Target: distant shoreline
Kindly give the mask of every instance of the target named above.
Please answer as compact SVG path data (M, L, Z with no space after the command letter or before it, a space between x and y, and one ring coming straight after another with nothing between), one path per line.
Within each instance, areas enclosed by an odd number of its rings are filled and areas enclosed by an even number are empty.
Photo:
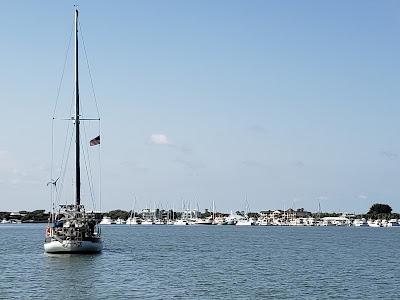
M342 226L352 224L357 220L358 223L364 220L362 226L366 225L372 227L385 227L388 222L400 220L400 214L392 212L391 208L387 204L377 204L373 205L368 213L364 214L350 214L331 212L310 212L300 208L295 210L291 208L284 210L262 210L258 212L247 212L241 211L231 212L230 214L217 211L213 212L207 209L202 212L197 209L187 209L182 211L178 211L159 209L151 209L147 208L140 211L127 211L119 209L113 210L106 212L94 212L96 218L101 225L103 218L108 218L108 223L116 222L118 224L123 224L126 222L149 224L169 224L179 220L184 223L193 224L218 224L222 225L226 222L231 223L244 223L243 220L251 221L251 225L280 226ZM41 209L42 210L12 212L0 211L0 224L43 224L48 223L51 213Z

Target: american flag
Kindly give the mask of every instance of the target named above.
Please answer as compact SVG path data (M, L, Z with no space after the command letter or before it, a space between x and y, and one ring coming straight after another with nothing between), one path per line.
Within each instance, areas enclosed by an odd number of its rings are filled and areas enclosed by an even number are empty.
M90 146L94 146L100 144L100 135L96 137L91 140L90 141Z

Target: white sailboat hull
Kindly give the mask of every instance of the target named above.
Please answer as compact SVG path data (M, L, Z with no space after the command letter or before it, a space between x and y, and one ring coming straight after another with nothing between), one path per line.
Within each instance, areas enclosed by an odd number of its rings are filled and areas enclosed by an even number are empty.
M174 222L173 225L180 226L184 225L188 225L188 222L185 220L178 220Z
M101 241L96 242L88 241L82 241L78 242L74 241L63 241L62 243L59 241L52 241L44 244L44 249L46 253L97 253L102 251L103 247L103 242Z
M256 224L249 222L241 222L243 223L238 222L237 224L236 222L236 226L253 226Z

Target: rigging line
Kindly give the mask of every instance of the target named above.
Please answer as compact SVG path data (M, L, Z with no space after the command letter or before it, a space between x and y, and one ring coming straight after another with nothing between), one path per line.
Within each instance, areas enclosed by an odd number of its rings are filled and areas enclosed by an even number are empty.
M71 136L70 141L66 158L65 162L65 166L62 166L61 170L60 170L62 173L62 169L64 171L61 177L61 183L59 195L58 199L58 203L60 203L61 198L63 189L64 187L65 173L66 175L67 166L69 158L70 155L69 155L73 139L74 135L72 130L71 132Z
M98 154L99 172L99 200L100 212L102 208L102 196L101 192L102 176L101 159L101 142L100 142L98 150ZM101 120L99 120L99 137L101 133Z
M55 187L55 197L54 195L55 202L58 198L59 196L59 192L57 188L57 184ZM53 206L56 204L54 201ZM57 200L57 204L59 203ZM54 207L53 208L54 210Z
M93 186L94 186L93 183L92 179L93 177L92 172L91 163L89 155L89 151L87 151L85 152L86 147L82 144L82 139L81 142L81 146L83 150L84 157L86 170L87 173L89 186L92 199L93 208L95 209L94 195ZM86 127L84 121L83 124L83 133L85 141L88 141L86 131ZM88 168L86 165L86 155L87 156Z
M55 116L60 96L61 88L64 76L70 48L72 37L73 25L71 29L67 47L67 51L66 51L63 65L62 72L59 84L57 90L57 94L55 104L53 110L51 125L51 160L50 175L50 179L54 178L53 177L54 161L54 124ZM57 188L55 194L52 186L51 189L51 198L52 212L54 212L54 207L55 195L57 198Z
M64 159L65 159L65 154L68 138L70 126L70 122L67 122L67 129L65 137L64 147L63 152L61 163L61 165L59 177L62 175ZM71 100L71 103L70 108L69 115L71 115L74 102L74 98L75 92L73 89Z
M52 119L51 124L51 161L50 174L50 178L52 181L53 172L54 154L54 119ZM52 214L54 211L54 199L53 195L54 195L53 191L53 187L51 185L51 198Z
M84 161L86 172L87 178L88 180L89 190L91 197L93 208L95 211L95 204L93 195L93 191L92 187L91 178L90 179L91 174L89 174L88 165L86 157L89 154L85 152L85 148L83 145L82 140L81 138L80 142L83 153ZM85 127L84 125L83 128ZM89 158L88 159L89 161Z
M65 175L67 170L67 166L69 158L70 149L72 144L73 136L73 130L71 133L70 143L69 144L67 157L65 162L65 166L62 166L61 171L63 171L63 173L59 175L63 177L61 177L60 186L60 190L57 195L57 203L58 205L61 201L62 194L64 186L65 179Z
M95 209L94 194L94 190L93 186L94 186L92 179L93 178L92 171L91 163L89 155L89 153L87 150L87 157L89 168L89 170L87 170L88 174L87 175L89 176L88 179L92 200L92 202L94 209ZM89 139L87 138L85 122L82 122L83 132L83 137L85 141L89 141ZM85 159L86 159L85 155L85 151L86 147L84 147L81 139L81 146L83 150L84 158ZM83 102L80 102L82 116L84 111Z
M83 31L81 25L79 20L78 23L80 35L82 42L84 53L87 66L91 85L92 92L95 103L98 116L99 120L99 136L101 132L100 115L98 103L94 87L93 78L91 72L90 64L89 61L86 49L86 45L85 43ZM102 208L102 201L101 184L102 180L101 159L101 145L100 143L98 152L99 168L99 201L100 211ZM90 159L89 162L90 164Z
M57 185L53 186L55 187L52 186L52 190L53 188L55 189L55 193L53 190L53 199L57 199L58 195L58 192ZM55 211L55 203L53 200L53 206L52 208L54 214Z
M52 119L51 124L51 162L50 175L50 179L52 179L53 174L53 170L54 154L54 119Z
M71 131L71 136L69 146L68 145L68 141L70 129L70 124L68 121L67 129L65 137L63 153L61 163L60 165L59 176L61 178L60 185L61 189L59 194L57 190L57 192L56 196L57 202L58 205L59 203L59 199L61 198L61 194L63 187L65 176L65 167L66 169L69 154L72 141L72 135L73 131Z
M69 54L69 50L71 45L72 36L74 24L72 22L72 28L71 30L69 39L66 53L63 66L62 73L58 87L57 92L56 102L54 107L52 117L55 118L56 111L58 103L61 90L61 88L65 72L67 62Z
M64 166L64 162L67 146L68 139L69 135L69 131L71 126L71 122L67 122L67 128L65 137L64 146L61 162L59 177L64 176L63 174ZM74 102L74 96L75 92L73 89L70 108L69 115L71 115ZM70 150L68 148L68 156ZM65 169L67 165L65 162ZM69 148L71 147L70 145ZM54 119L53 120L54 122ZM73 134L73 131L72 132ZM65 175L65 172L64 173Z
M93 80L92 78L90 66L87 54L84 38L82 29L79 21L78 20L78 24L81 38L85 56L86 61L88 69L89 76L91 84L92 91L95 103L98 116L98 118L100 118L100 114L98 106L97 98L95 92Z
M64 143L62 159L61 158L60 171L59 176L63 175L62 174L64 164L65 154L66 152L68 139L69 135L70 128L70 124L68 121L67 127L65 139Z

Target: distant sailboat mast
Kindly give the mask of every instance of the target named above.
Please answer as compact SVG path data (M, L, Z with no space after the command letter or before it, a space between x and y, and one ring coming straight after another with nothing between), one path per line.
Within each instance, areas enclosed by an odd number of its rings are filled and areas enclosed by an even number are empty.
M78 11L76 8L75 13L75 114L74 121L75 119L76 143L76 191L75 198L76 204L79 208L80 202L80 189L81 185L80 174L80 116L79 93L79 84L78 61Z

